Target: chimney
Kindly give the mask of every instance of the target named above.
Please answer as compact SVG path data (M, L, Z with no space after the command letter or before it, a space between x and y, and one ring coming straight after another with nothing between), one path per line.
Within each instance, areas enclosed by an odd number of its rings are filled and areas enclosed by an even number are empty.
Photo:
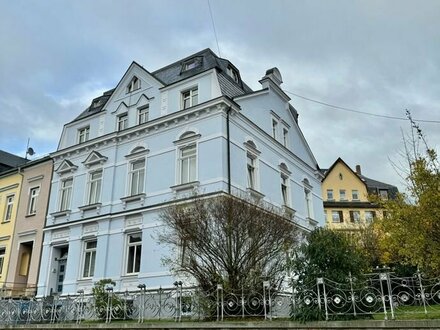
M356 172L358 175L362 175L361 170L361 166L360 165L356 165Z
M265 76L259 81L262 85L263 89L264 88L268 87L269 83L269 81L273 83L278 86L279 86L283 83L281 74L277 67L273 67L275 68L268 69L266 72Z

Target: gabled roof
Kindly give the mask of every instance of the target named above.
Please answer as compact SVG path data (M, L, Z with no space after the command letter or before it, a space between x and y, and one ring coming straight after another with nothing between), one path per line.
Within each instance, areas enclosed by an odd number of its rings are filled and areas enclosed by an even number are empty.
M324 177L322 180L323 182L332 171L337 164L340 163L342 164L356 177L366 186L366 182L360 178L356 172L352 170L350 166L343 161L342 158L338 157L338 159L333 163L329 169L325 170L326 169L321 169L321 171L324 175Z
M381 189L386 189L390 191L391 193L395 195L398 191L397 187L389 184L372 179L369 178L352 170L350 166L349 166L339 157L333 164L329 169L321 169L321 171L324 175L323 181L333 169L336 165L337 163L341 163L345 165L351 172L363 182L369 191L375 191Z
M20 157L2 150L0 150L0 173L18 166L22 165L28 161L27 159Z
M155 71L150 73L134 61L130 66L137 65L147 72L165 86L170 85L189 78L203 72L213 69L217 69L219 84L222 94L231 98L240 95L252 92L251 88L241 80L237 83L227 74L228 66L239 72L232 63L225 59L218 57L211 49L207 48ZM100 96L93 99L92 104L73 120L73 122L87 117L97 113L101 112L117 87L118 86L105 92ZM199 60L200 65L188 70L182 70L184 63L196 58Z

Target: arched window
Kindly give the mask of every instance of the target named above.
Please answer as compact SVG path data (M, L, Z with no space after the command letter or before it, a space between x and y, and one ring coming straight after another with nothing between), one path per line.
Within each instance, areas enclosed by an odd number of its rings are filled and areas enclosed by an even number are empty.
M127 93L130 93L138 89L140 89L141 85L141 82L135 75L127 86Z
M177 162L177 184L186 184L197 181L197 139L201 136L193 131L187 131L180 135L179 139L174 143L178 146L177 151L178 155Z

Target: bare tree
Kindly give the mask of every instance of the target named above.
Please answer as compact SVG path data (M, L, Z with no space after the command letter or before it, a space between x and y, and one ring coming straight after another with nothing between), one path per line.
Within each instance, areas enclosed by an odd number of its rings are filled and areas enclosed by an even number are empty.
M172 247L174 251L180 251L180 258L170 257L165 260L172 270L192 276L205 292L213 289L218 284L222 284L227 290L237 290L257 285L261 286L262 280L269 280L273 286L278 287L283 280L288 262L287 257L289 251L297 246L299 229L296 225L279 214L273 209L254 204L249 201L230 196L223 195L215 197L207 198L196 197L186 204L176 204L166 209L161 215L165 230L160 234L160 241Z

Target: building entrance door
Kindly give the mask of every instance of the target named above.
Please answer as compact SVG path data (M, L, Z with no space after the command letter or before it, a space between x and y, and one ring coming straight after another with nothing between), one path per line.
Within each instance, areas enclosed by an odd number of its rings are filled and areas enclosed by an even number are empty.
M62 293L63 287L64 278L65 278L67 259L68 253L68 249L67 247L61 249L61 254L60 252L61 257L57 259L58 263L57 276L56 289L57 293Z

